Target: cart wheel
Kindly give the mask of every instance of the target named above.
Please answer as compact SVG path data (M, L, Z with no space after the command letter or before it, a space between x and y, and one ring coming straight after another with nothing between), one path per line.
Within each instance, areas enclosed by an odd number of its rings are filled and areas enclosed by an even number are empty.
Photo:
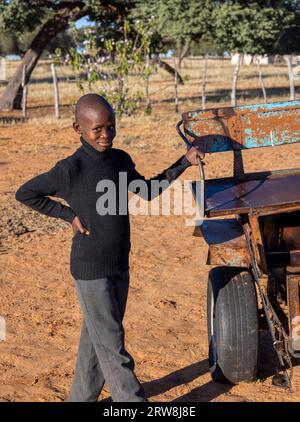
M259 325L257 299L254 283L252 276L248 269L233 267L218 267L210 270L208 281L207 304L208 337L209 345L209 360L210 370L213 381L223 383L229 382L234 383L247 380L251 380L255 378L257 373L259 357Z

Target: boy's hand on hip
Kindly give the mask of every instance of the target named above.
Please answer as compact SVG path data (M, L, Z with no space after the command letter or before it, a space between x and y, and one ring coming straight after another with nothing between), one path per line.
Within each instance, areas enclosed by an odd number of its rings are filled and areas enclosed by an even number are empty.
M74 233L74 236L77 232L78 231L82 234L87 235L91 234L90 233L82 224L78 216L75 216L72 222L73 235Z
M199 148L199 147L192 146L188 151L185 156L189 160L192 165L197 165L198 163L198 156L200 160L202 157L203 159L203 155Z

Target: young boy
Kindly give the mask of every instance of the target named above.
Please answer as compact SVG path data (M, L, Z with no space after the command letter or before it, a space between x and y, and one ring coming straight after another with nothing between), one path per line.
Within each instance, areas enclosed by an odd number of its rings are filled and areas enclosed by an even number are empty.
M62 219L71 224L74 232L70 260L70 266L84 318L81 334L73 383L71 390L69 401L82 402L96 402L105 382L108 383L113 401L130 402L147 401L142 387L134 373L134 360L125 348L122 320L124 315L129 285L129 275L130 229L128 212L99 215L96 204L99 197L98 181L113 180L117 190L117 211L118 207L119 172L127 175L127 196L129 183L134 180L144 181L150 189L151 180L164 180L173 181L191 164L195 165L200 152L194 147L166 170L152 179L147 180L137 172L130 156L122 150L111 147L116 134L114 110L104 98L96 94L88 94L81 97L76 104L74 129L80 136L81 146L70 156L57 162L52 169L33 178L20 187L16 193L16 199L26 205L46 215ZM61 197L71 206L65 206L47 196ZM150 190L147 199L151 200L153 196Z

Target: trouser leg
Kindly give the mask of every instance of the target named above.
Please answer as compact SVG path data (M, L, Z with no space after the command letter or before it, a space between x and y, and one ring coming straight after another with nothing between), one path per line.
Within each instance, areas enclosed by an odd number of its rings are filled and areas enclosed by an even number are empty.
M74 402L96 402L100 394L105 382L101 368L86 326L85 321L83 321L82 326L80 339L73 382L71 389L69 401Z
M73 382L71 389L69 401L76 402L96 402L102 390L105 380L93 345L88 332L85 321L83 320L79 345ZM129 276L128 271L124 271L119 276L115 277L116 283L116 296L122 320L123 319L126 307L129 285Z
M129 281L128 272L124 272L118 276L94 280L75 280L77 291L84 317L84 324L80 341L73 385L71 391L70 401L96 401L100 393L105 379L109 387L114 401L145 401L143 390L134 373L134 361L125 349L124 340L124 332L122 321L125 312Z

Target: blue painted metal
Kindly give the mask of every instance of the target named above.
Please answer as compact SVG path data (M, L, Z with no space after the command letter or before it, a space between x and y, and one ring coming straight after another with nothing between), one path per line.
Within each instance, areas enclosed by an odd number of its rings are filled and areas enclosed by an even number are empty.
M185 133L197 145L201 148L201 151L210 153L242 149L275 146L285 144L289 144L300 142L300 101L289 101L285 102L278 102L267 104L258 104L236 107L229 107L200 111L187 112L182 115Z

